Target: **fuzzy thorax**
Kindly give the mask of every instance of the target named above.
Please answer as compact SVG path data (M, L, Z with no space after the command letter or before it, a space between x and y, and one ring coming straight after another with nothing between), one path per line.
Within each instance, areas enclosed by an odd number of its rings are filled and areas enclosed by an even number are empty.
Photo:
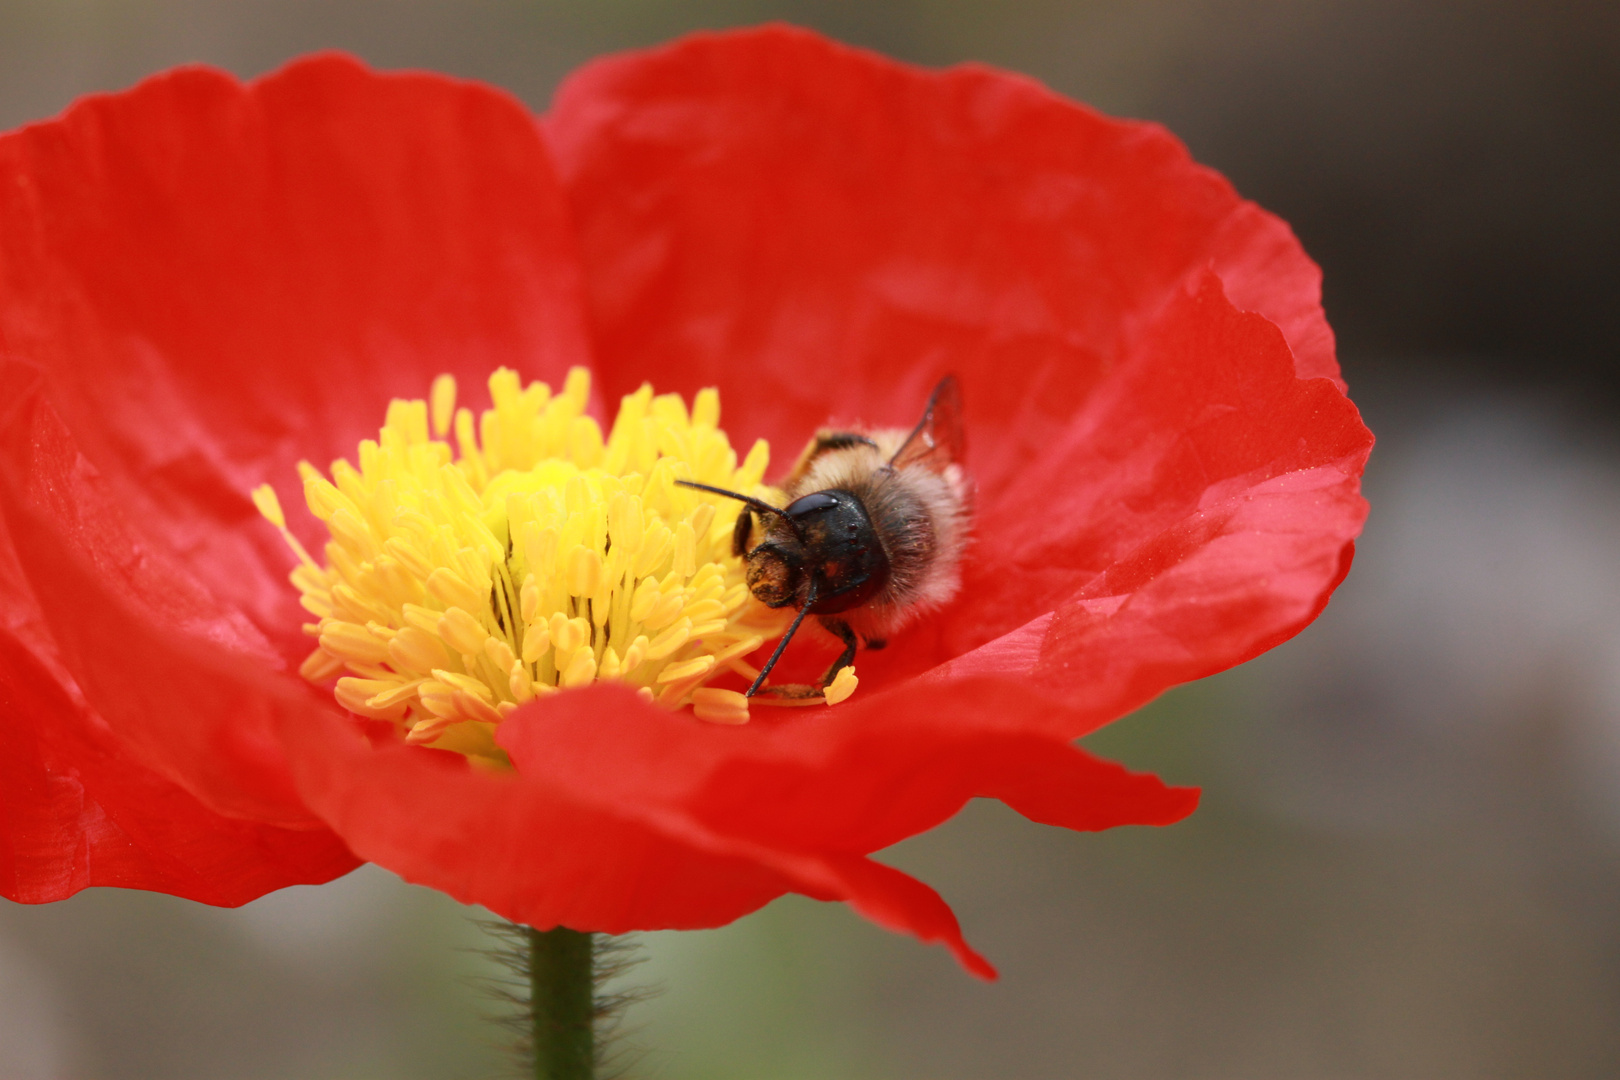
M837 490L849 492L860 501L882 545L889 573L881 590L861 607L837 615L864 639L884 639L950 601L960 589L960 559L969 539L971 483L960 465L953 462L940 469L919 465L888 467L910 434L906 429L874 429L850 444L818 451L825 440L848 437L829 429L818 434L785 482L785 498L792 500L815 491Z
M335 679L335 697L349 711L397 723L407 741L497 762L506 760L492 738L498 724L523 702L605 678L631 685L645 699L673 709L692 703L699 717L736 724L749 719L742 694L704 686L784 628L787 615L753 603L730 545L739 505L721 504L673 481L688 478L773 500L778 494L762 484L770 449L759 440L740 464L719 424L719 397L713 388L698 392L689 411L678 394L655 396L648 385L625 397L607 439L586 411L590 374L576 367L558 395L503 368L488 379L493 406L479 417L455 407L456 383L448 374L435 381L428 401L392 401L378 439L360 443L357 466L334 461L329 479L308 463L300 463L307 506L330 530L323 567L290 535L274 492L266 484L253 492L256 505L285 535L301 563L290 575L314 620L304 630L320 642L300 669L313 682Z

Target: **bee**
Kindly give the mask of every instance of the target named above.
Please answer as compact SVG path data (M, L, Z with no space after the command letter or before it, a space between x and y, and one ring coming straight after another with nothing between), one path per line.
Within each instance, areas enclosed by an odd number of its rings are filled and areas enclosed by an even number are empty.
M884 648L891 634L954 597L960 584L959 564L969 531L971 487L960 461L964 449L959 388L955 376L947 376L936 385L920 420L911 430L818 430L782 485L788 504L781 508L744 494L681 479L677 484L744 502L733 536L733 553L746 561L746 582L753 596L770 608L796 607L797 615L746 694L757 694L805 618L811 614L845 646L820 683L824 688L853 661L859 644L873 650ZM792 686L770 689L776 696L803 697L821 693L820 688Z

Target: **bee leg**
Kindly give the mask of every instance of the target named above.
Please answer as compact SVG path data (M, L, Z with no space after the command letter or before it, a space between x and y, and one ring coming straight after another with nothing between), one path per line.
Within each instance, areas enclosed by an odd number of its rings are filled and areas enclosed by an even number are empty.
M759 692L759 696L783 700L806 700L823 698L823 688L806 684L780 684L775 686L765 687Z
M813 579L807 591L806 600L765 664L759 672L749 689L745 692L745 696L751 698L760 691L769 674L778 661L817 599L817 588Z
M748 543L752 530L753 516L752 511L746 504L739 515L733 531L732 549L734 556L741 558L746 555Z
M842 669L852 664L858 647L858 640L852 628L842 620L822 617L821 622L824 628L838 637L845 643L845 649L828 670L822 681L822 686L829 686Z

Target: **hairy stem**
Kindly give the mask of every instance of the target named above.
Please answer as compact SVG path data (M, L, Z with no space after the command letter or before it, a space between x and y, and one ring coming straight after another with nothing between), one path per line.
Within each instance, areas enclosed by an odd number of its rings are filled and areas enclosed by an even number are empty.
M534 1070L535 1080L592 1080L595 1072L594 1024L596 1013L594 997L594 935L559 927L545 931L528 929L530 992Z

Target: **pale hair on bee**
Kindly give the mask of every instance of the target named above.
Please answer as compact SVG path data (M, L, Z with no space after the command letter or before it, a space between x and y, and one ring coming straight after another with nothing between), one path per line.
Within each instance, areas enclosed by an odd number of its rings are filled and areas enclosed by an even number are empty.
M972 485L961 463L964 445L959 384L949 375L936 385L919 422L911 429L822 429L816 433L781 486L788 504L780 508L750 496L689 481L679 484L744 502L733 539L733 552L747 561L747 585L754 596L770 608L796 607L799 612L747 693L750 698L761 691L788 698L821 694L821 688L800 686L763 687L768 676L805 617L811 614L846 647L821 680L828 687L842 669L851 665L859 646L882 649L891 635L952 599L960 588L960 562L970 534Z

